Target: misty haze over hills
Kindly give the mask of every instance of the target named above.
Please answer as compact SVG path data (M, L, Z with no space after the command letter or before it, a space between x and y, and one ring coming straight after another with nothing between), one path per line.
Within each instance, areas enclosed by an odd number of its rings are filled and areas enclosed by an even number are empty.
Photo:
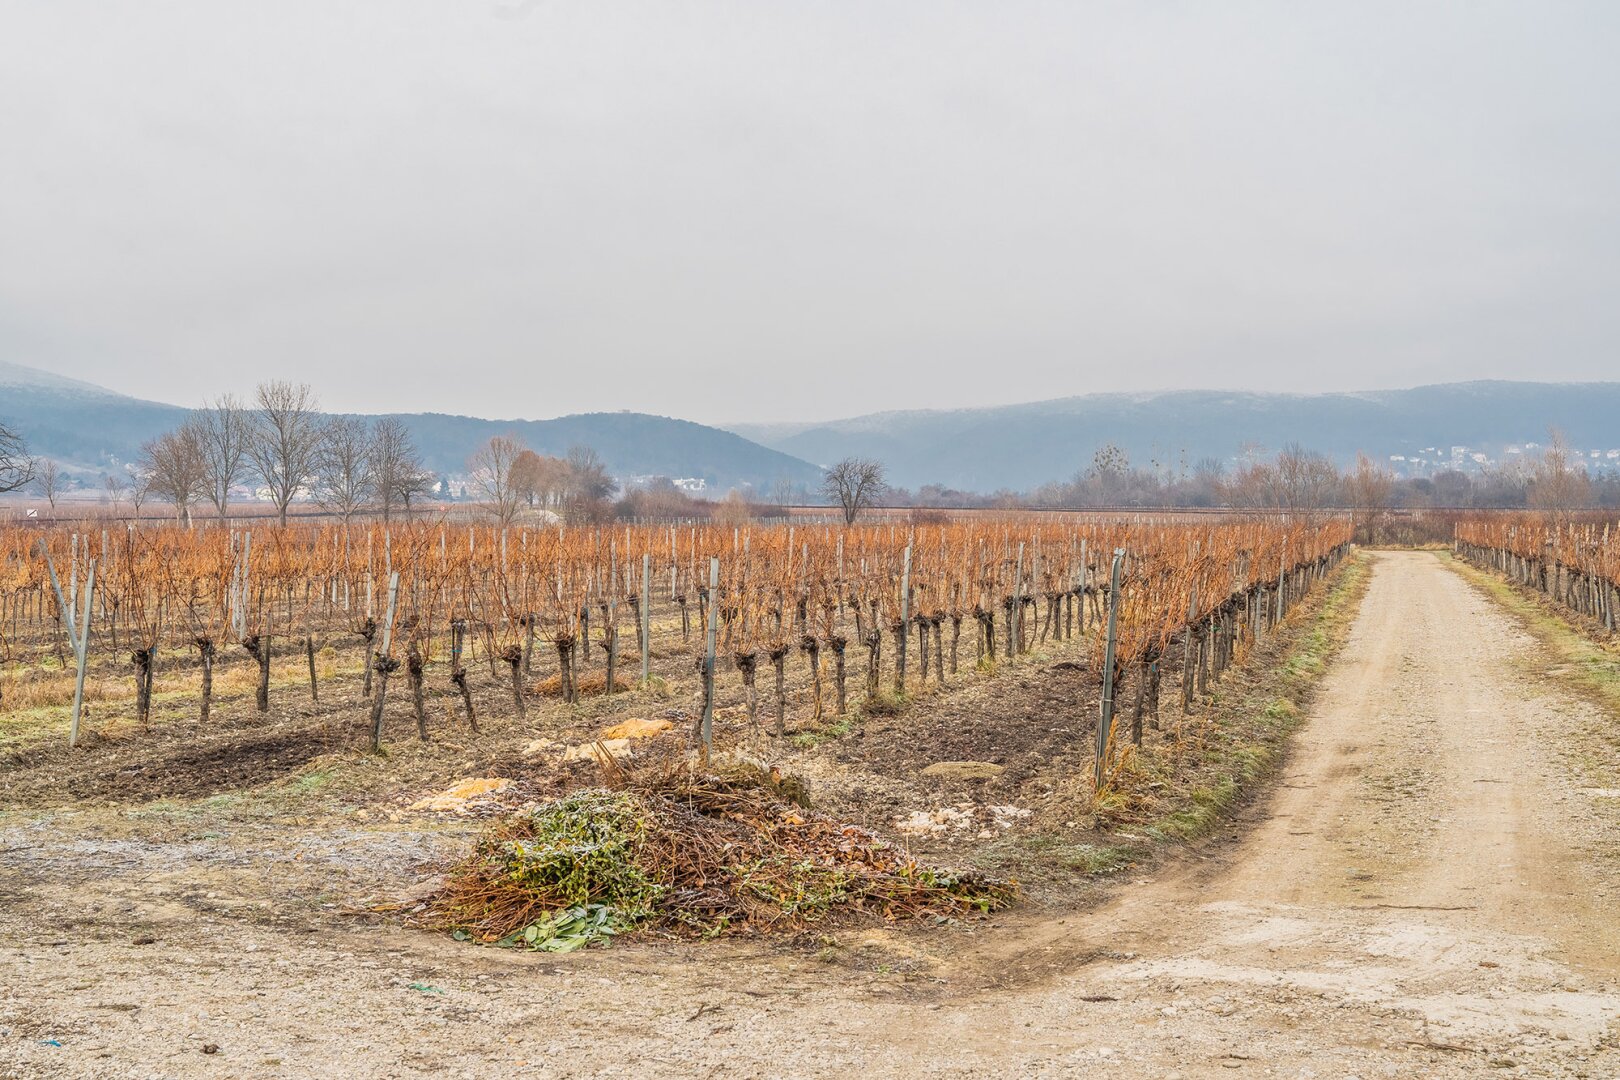
M491 436L513 433L539 453L560 455L576 444L596 448L615 477L622 479L660 475L676 479L702 479L710 490L749 486L763 489L781 479L813 487L819 482L820 469L720 429L671 418L635 413L591 413L546 420L496 420L432 413L397 414L408 426L426 467L436 474L455 476L464 472L467 458ZM40 370L0 361L0 417L22 434L33 454L49 456L76 470L104 472L137 458L143 442L182 423L189 410L175 405L140 400Z
M1229 464L1251 450L1271 453L1293 442L1348 464L1360 450L1387 462L1391 456L1413 457L1432 447L1448 460L1453 447L1466 447L1497 459L1506 446L1545 442L1554 425L1581 451L1620 449L1620 383L1552 383L1479 381L1356 393L1288 394L1203 390L1085 395L1002 407L884 412L824 424L731 424L730 430L799 458L823 463L850 454L876 457L888 464L890 481L909 488L932 482L967 491L1022 490L1066 479L1090 464L1097 447L1110 443L1125 451L1132 465L1181 469L1206 458Z
M1289 394L1196 390L1157 393L1085 395L1004 407L888 412L817 424L732 424L728 430L661 416L628 412L578 414L554 419L505 421L431 413L396 414L408 425L430 470L457 476L476 447L493 435L512 432L538 452L560 454L576 444L594 447L619 479L655 476L702 479L711 493L750 487L763 494L785 481L803 495L817 488L821 467L851 454L884 461L892 484L910 489L933 483L965 491L1026 490L1074 476L1106 443L1120 447L1133 465L1189 470L1203 458L1230 464L1250 452L1270 452L1294 442L1347 463L1361 450L1381 460L1422 456L1428 466L1448 461L1459 446L1500 460L1506 447L1546 441L1549 427L1557 426L1582 454L1620 448L1620 383L1546 383L1483 381L1359 393ZM12 422L33 450L86 473L106 472L136 458L143 442L183 421L186 408L141 400L50 372L0 361L0 419ZM1601 455L1595 464L1615 468L1616 460Z

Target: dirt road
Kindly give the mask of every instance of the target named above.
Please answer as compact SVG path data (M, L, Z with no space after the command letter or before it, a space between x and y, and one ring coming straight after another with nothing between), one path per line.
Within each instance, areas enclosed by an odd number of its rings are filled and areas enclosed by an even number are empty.
M1350 639L1296 742L1274 796L1251 809L1240 838L1176 858L1155 880L1125 885L1108 906L1061 920L1021 916L942 941L881 932L843 941L833 964L748 946L632 948L550 960L374 928L300 933L284 919L231 917L227 897L203 895L196 863L155 842L119 860L94 887L27 853L46 831L72 829L71 818L0 830L0 874L27 881L26 898L0 914L0 1076L814 1076L835 1074L981 1076L1620 1076L1610 1028L1620 1010L1620 924L1613 916L1620 845L1620 726L1562 689L1534 638L1430 553L1381 553ZM149 927L157 943L138 946L120 923Z

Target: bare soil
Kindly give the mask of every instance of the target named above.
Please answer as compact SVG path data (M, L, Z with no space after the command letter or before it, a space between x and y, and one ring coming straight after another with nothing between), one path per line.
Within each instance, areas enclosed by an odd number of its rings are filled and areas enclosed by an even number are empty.
M1620 1006L1620 929L1609 915L1620 870L1620 742L1614 718L1567 690L1537 639L1428 553L1376 553L1373 578L1341 659L1328 675L1271 796L1251 803L1224 833L1123 881L1105 904L1053 913L1053 904L931 931L839 929L809 948L748 941L636 945L557 958L476 947L401 929L386 912L467 842L477 820L412 816L397 798L313 802L285 795L102 809L47 807L44 763L22 769L32 798L0 822L0 1076L818 1076L834 1074L984 1076L1620 1076L1612 1022ZM832 802L901 761L1002 755L1008 771L996 780L909 785L873 815L887 817L912 798L998 784L982 798L1027 797L1054 783L1052 749L1084 735L1053 719L1082 675L1052 663L1005 675L1031 683L1010 694L1002 676L967 687L921 718L877 718L805 755L827 763L818 781ZM381 760L343 758L345 792L392 792L409 764L450 777L498 752L449 737ZM560 780L525 776L528 798ZM295 782L320 783L325 756ZM960 740L928 747L941 723Z

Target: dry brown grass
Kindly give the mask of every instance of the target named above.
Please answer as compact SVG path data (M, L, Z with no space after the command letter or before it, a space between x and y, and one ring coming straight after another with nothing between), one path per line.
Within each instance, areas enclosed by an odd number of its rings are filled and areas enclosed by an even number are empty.
M0 723L5 723L7 713L71 706L74 692L74 672L39 666L13 669L0 675ZM159 661L154 678L154 697L160 701L191 697L200 701L202 675L196 657L165 654ZM135 698L133 666L110 664L95 665L86 673L85 702L91 704L132 704ZM258 670L254 663L234 661L215 665L212 690L217 700L252 695L258 683ZM272 688L308 684L307 659L291 655L272 660L270 675ZM358 671L355 663L343 664L331 649L316 654L317 680L321 682Z
M605 672L589 672L575 677L575 689L579 695L600 695L605 692L607 681ZM555 674L532 685L530 690L535 694L548 697L559 697L562 693L562 683L560 674ZM635 683L616 672L615 683L615 692L624 692L634 689Z

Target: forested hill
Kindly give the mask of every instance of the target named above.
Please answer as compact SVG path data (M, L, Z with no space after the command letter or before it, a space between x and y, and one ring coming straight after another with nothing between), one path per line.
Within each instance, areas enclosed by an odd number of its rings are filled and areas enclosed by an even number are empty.
M1428 453L1429 459L1443 459L1457 446L1501 460L1507 446L1544 442L1554 426L1581 452L1620 450L1620 382L1573 384L1483 381L1398 390L1310 395L1189 390L1159 393L1090 395L1001 407L880 413L819 424L734 424L729 430L661 416L627 412L582 414L546 420L492 420L432 413L398 414L411 430L429 468L439 474L460 474L469 455L493 434L514 433L540 453L562 454L576 444L595 448L616 477L703 478L712 492L750 485L763 494L784 480L803 491L818 487L821 466L853 454L884 461L891 483L910 488L936 483L971 492L1026 491L1074 476L1107 443L1123 449L1133 467L1191 468L1203 458L1229 463L1250 451L1274 451L1294 442L1348 464L1360 450L1379 458ZM144 441L184 420L184 408L145 401L39 370L0 362L0 417L21 431L32 450L90 474L134 459Z
M594 447L615 477L661 475L673 478L702 478L714 492L750 484L763 492L781 479L812 488L819 484L820 470L804 461L754 443L731 432L677 419L636 412L582 414L546 420L494 420L430 413L397 415L408 425L429 469L440 474L460 474L473 451L492 435L514 433L536 452L561 455L576 444ZM0 419L23 434L32 453L51 457L80 473L101 473L136 458L143 442L185 420L187 410L173 405L141 400L33 368L0 362Z
M966 491L1029 490L1045 482L1064 480L1089 464L1098 446L1111 443L1124 450L1133 466L1190 466L1203 457L1230 462L1252 447L1273 451L1294 442L1348 463L1359 450L1380 457L1465 446L1496 457L1506 445L1547 441L1549 427L1560 427L1574 446L1583 450L1620 448L1620 382L1574 384L1480 381L1384 391L1306 395L1192 390L1158 393L1089 395L1000 407L879 413L820 424L732 424L730 430L805 460L824 463L851 453L875 457L887 463L892 482L909 487L936 482Z

